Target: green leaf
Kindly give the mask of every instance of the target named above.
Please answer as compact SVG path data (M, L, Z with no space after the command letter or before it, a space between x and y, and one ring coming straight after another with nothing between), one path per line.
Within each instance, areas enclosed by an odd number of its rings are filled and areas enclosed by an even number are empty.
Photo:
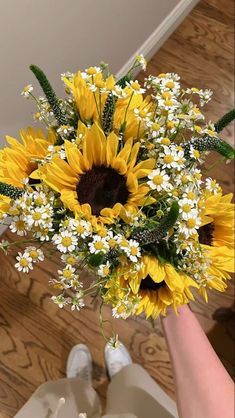
M221 118L215 123L215 128L216 132L220 132L229 124L235 119L235 108L228 112Z
M60 125L65 125L68 123L67 119L63 113L59 104L59 101L51 85L42 69L35 65L30 65L30 69L33 73L37 79L52 109L54 115L56 119Z
M99 253L91 255L88 260L88 265L92 267L97 267L103 263L104 258L104 254L103 252L99 252Z
M123 88L127 87L126 86L126 82L130 82L132 80L132 76L130 75L126 75L124 76L119 80L118 80L116 84Z

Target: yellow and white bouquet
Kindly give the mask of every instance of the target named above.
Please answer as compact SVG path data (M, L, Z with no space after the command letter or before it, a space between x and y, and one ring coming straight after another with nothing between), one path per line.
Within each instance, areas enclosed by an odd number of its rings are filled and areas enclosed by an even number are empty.
M212 91L193 88L182 89L178 74L170 73L147 76L142 85L131 76L138 66L145 67L145 59L139 55L129 72L119 81L110 73L106 64L74 73L64 73L61 78L65 86L66 99L58 99L43 71L34 65L30 67L43 89L45 97L34 97L32 85L28 85L21 94L36 101L37 109L35 119L45 125L44 131L32 127L20 132L20 140L7 136L7 146L0 151L0 215L2 224L10 216L10 230L21 237L27 247L17 255L15 267L20 271L29 273L37 262L44 260L43 246L51 241L50 251L60 252L64 266L50 282L56 290L52 299L61 308L65 306L79 310L85 305L85 296L93 293L112 306L113 316L124 318L144 312L147 317L155 318L160 314L165 315L169 305L174 309L193 300L192 288L196 289L207 301L207 289L225 290L227 280L233 269L233 214L232 195L223 195L221 188L213 178L202 176L203 162L209 151L217 151L227 160L234 158L234 151L218 134L234 117L234 110L228 113L216 124L206 123L201 108L211 99ZM85 289L79 274L84 269L94 272L94 281ZM7 252L13 244L3 240L0 247Z

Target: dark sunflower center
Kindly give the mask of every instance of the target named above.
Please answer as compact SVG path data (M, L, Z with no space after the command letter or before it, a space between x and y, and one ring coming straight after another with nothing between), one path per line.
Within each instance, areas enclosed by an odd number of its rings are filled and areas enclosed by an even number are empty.
M149 274L146 278L141 281L140 288L142 290L146 290L155 291L162 287L166 285L166 284L164 280L162 282L158 283L154 282L150 276Z
M214 226L213 222L208 224L207 224L199 228L199 243L207 245L212 246L213 238Z
M92 168L81 176L76 188L77 195L79 203L82 204L88 203L91 206L92 214L96 216L100 214L101 210L105 208L111 208L117 203L125 204L128 200L129 192L126 183L126 176L120 175L117 171L110 167L100 166L93 166Z

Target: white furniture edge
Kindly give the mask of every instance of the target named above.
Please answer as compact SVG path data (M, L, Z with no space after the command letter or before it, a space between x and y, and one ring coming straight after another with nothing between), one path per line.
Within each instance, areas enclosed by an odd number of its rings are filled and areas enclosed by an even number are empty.
M143 54L146 59L150 60L153 56L179 25L195 6L199 0L181 0L171 12L154 31L146 40L135 52L121 68L116 75L118 79L126 74L130 68L137 54ZM139 71L137 69L136 73Z

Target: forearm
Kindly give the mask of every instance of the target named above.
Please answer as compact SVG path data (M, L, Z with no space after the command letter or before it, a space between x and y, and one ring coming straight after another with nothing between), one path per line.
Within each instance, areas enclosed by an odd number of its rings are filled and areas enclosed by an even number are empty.
M164 330L171 358L176 386L176 394L178 407L181 418L233 418L234 408L234 399L233 382L215 353L196 318L187 305L180 309L179 317L171 311L162 321Z

